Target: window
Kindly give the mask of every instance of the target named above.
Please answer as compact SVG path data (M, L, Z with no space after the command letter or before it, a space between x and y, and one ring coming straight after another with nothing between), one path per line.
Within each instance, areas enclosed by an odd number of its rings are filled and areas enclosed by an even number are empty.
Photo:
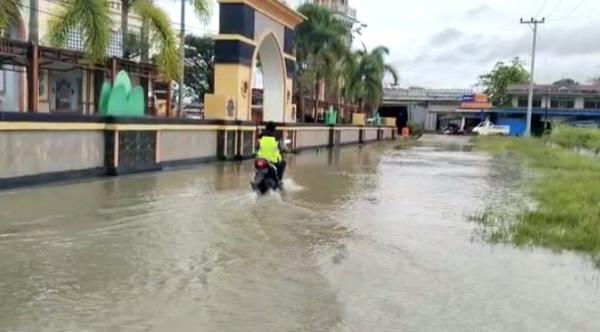
M83 51L83 45L84 43L81 34L78 30L72 30L68 33L67 42L67 48L72 50L79 51Z
M120 31L111 31L111 37L107 51L107 55L109 56L116 57L121 57L122 55L122 35Z
M111 31L111 36L108 47L107 52L107 56L113 56L120 57L122 54L122 36L120 31ZM77 29L73 29L68 33L67 44L67 48L72 50L79 51L83 51L84 47L84 41L81 36L81 32Z
M574 107L575 102L574 98L552 98L551 101L550 106L551 108L566 109L573 109Z
M584 108L587 109L594 109L599 110L600 108L600 99L584 99Z
M519 97L518 100L518 107L522 108L523 107L528 107L528 97ZM541 108L542 100L540 97L534 97L533 100L533 107L536 108Z

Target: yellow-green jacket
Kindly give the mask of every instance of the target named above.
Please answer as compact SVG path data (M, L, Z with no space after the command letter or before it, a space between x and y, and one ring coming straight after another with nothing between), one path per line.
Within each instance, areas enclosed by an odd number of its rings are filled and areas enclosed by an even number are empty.
M268 161L269 163L274 164L280 163L283 159L281 153L279 149L279 144L275 137L271 136L263 136L259 141L259 149L257 153L257 158L264 159Z

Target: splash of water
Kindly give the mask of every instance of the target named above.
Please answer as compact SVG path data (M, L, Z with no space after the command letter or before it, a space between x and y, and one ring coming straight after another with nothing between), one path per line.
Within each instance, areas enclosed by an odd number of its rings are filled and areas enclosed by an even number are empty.
M296 183L293 179L289 178L285 179L283 181L284 190L287 192L300 192L305 190L306 188Z

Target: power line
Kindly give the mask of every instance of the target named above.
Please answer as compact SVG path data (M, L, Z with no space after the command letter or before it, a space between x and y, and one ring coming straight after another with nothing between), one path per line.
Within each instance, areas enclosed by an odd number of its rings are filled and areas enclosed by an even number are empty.
M541 13L545 8L548 2L548 0L544 0L544 1L541 7L535 15L535 17L539 16Z
M531 57L530 85L529 88L528 109L527 114L527 125L525 133L525 136L530 136L531 134L532 113L533 107L533 98L534 82L535 60L536 52L537 36L538 24L545 24L545 17L539 20L532 18L529 20L525 20L521 19L520 22L522 24L528 24L529 26L533 26L533 39Z
M546 16L548 18L553 14L555 13L558 8L559 8L563 1L564 0L559 0L557 4Z
M197 27L198 26L190 26L186 24L185 28L187 32L190 32L195 31L205 33L218 34L218 31L213 29ZM173 26L175 27L177 31L180 31L180 23L176 22L172 22Z
M573 9L572 11L567 14L553 21L561 21L566 19L573 15L583 4L586 0L581 0Z
M46 14L50 16L56 17L60 17L60 16L54 13L49 12L42 10L38 8L33 8L29 6L25 5L22 5L23 8L27 8L27 9L35 11L41 13Z
M508 41L514 38L516 36L508 36L508 32L513 30L519 26L519 21L515 20L508 24L502 29L500 29L492 33L494 37L494 43L497 44ZM478 46L486 46L490 41L486 39L482 39L478 41L473 41L466 44L462 45L463 47Z

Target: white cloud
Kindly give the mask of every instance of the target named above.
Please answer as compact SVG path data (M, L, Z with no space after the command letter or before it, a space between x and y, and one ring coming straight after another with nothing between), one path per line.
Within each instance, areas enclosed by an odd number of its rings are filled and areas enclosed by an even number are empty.
M539 11L545 0L455 0L451 1L435 0L403 1L395 0L349 0L351 5L357 9L360 20L369 25L364 29L362 39L368 47L386 45L391 49L390 62L398 66L403 85L418 85L434 87L469 87L476 83L478 75L490 69L497 60L507 60L517 55L528 62L531 43L531 31L524 25L519 24L520 17L530 17ZM536 77L539 82L549 82L564 77L571 77L582 82L600 72L600 26L596 18L600 16L600 1L585 1L578 7L580 0L549 0L539 16L551 14L546 23L540 27L538 62ZM208 27L203 27L188 8L186 19L189 23L191 32L198 34L209 32L215 33L218 29L218 7L215 3L215 12ZM174 22L179 22L179 7L174 0L159 0L159 4L168 11ZM289 0L295 6L305 0Z

